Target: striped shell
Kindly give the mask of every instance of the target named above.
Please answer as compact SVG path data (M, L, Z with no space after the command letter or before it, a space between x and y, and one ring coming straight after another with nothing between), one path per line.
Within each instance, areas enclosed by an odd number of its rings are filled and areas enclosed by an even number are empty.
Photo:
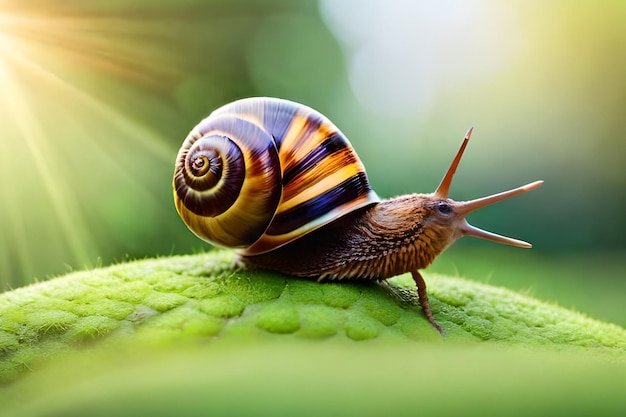
M285 100L272 98L247 98L225 105L200 122L187 136L177 156L173 184L176 209L188 227L200 238L216 245L243 249L243 255L251 255L265 253L288 243L350 212L379 201L378 196L371 188L363 165L347 139L327 118L309 107Z

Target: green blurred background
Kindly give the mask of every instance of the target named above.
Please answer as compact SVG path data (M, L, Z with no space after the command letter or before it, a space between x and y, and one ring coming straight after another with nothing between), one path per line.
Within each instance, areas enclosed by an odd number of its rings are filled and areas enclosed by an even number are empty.
M620 0L527 2L523 1L314 1L76 0L4 0L0 9L0 292L69 271L143 257L196 252L209 247L187 231L173 208L170 185L175 155L188 131L215 108L237 98L260 95L288 98L318 109L342 129L361 156L375 190L384 198L404 193L434 191L469 125L476 128L453 185L450 197L461 200L483 196L539 179L546 181L542 188L471 215L470 221L481 228L533 242L535 249L527 251L464 238L434 263L432 270L462 275L528 292L626 326L626 240L626 140L626 3Z

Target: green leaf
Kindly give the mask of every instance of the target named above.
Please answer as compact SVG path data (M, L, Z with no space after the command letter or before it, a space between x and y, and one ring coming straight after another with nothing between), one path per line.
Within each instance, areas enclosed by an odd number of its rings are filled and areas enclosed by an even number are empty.
M524 404L525 416L539 410L593 409L595 392L604 391L603 407L613 410L624 405L619 394L626 381L626 331L619 326L594 320L579 313L514 292L458 278L425 274L434 315L446 332L443 338L426 320L418 306L411 276L401 276L380 284L368 282L319 283L266 272L233 269L233 251L216 251L205 254L137 261L89 271L77 272L0 294L0 381L13 383L0 391L0 408L12 415L121 415L125 409L151 415L188 414L210 407L250 415L261 409L285 415L294 410L303 415L343 411L375 416L395 411L411 414L418 410L449 410L449 415L470 414L471 406L481 405L485 412L512 414L506 402ZM562 400L548 401L550 395L561 395L577 388L584 380L586 393L572 399L572 407ZM174 398L185 400L172 409ZM346 400L344 393L354 394L354 401ZM485 405L487 391L493 402ZM590 382L592 376L602 388ZM314 401L311 396L328 400Z
M443 340L425 319L416 303L414 285L409 275L402 276L380 285L368 282L319 283L266 272L256 272L233 269L233 251L217 251L206 254L139 261L94 270L74 273L0 295L0 358L2 362L0 380L10 381L27 369L33 369L58 352L80 349L84 344L94 345L106 340L108 344L136 342L165 343L193 338L210 342L218 338L241 337L270 338L277 334L306 339L329 338L355 340L379 339L421 341L438 341ZM427 274L431 302L436 318L445 330L444 340L471 340L512 345L538 346L555 350L583 350L606 356L622 355L626 345L626 331L618 326L596 321L578 313L507 290L456 278Z

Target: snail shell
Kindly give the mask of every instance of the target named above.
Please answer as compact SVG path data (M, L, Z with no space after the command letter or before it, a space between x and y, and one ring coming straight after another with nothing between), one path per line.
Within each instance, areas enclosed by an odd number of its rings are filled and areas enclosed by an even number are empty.
M355 210L378 202L379 198L371 188L363 165L347 139L331 121L317 111L297 103L277 98L247 98L230 103L216 110L196 126L186 138L177 156L173 184L176 209L190 230L202 239L217 245L244 249L242 254L251 255L269 252L319 228Z

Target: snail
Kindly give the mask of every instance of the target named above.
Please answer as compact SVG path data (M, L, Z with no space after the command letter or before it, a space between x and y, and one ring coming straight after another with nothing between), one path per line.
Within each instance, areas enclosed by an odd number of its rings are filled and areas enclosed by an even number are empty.
M529 243L485 231L470 225L465 219L466 215L480 208L531 190L542 184L540 180L514 189L471 201L457 202L447 197L451 182L473 129L468 131L456 156L436 190L430 194L412 194L381 200L371 187L364 167L349 141L329 119L307 106L283 99L257 97L238 100L215 110L188 134L177 156L173 181L173 193L177 212L191 231L200 238L213 244L237 249L237 261L244 266L276 271L287 275L324 280L383 280L410 271L417 287L419 305L428 320L441 334L442 329L434 318L429 304L425 282L419 271L432 263L435 258L460 237L472 236L523 248L531 248Z

